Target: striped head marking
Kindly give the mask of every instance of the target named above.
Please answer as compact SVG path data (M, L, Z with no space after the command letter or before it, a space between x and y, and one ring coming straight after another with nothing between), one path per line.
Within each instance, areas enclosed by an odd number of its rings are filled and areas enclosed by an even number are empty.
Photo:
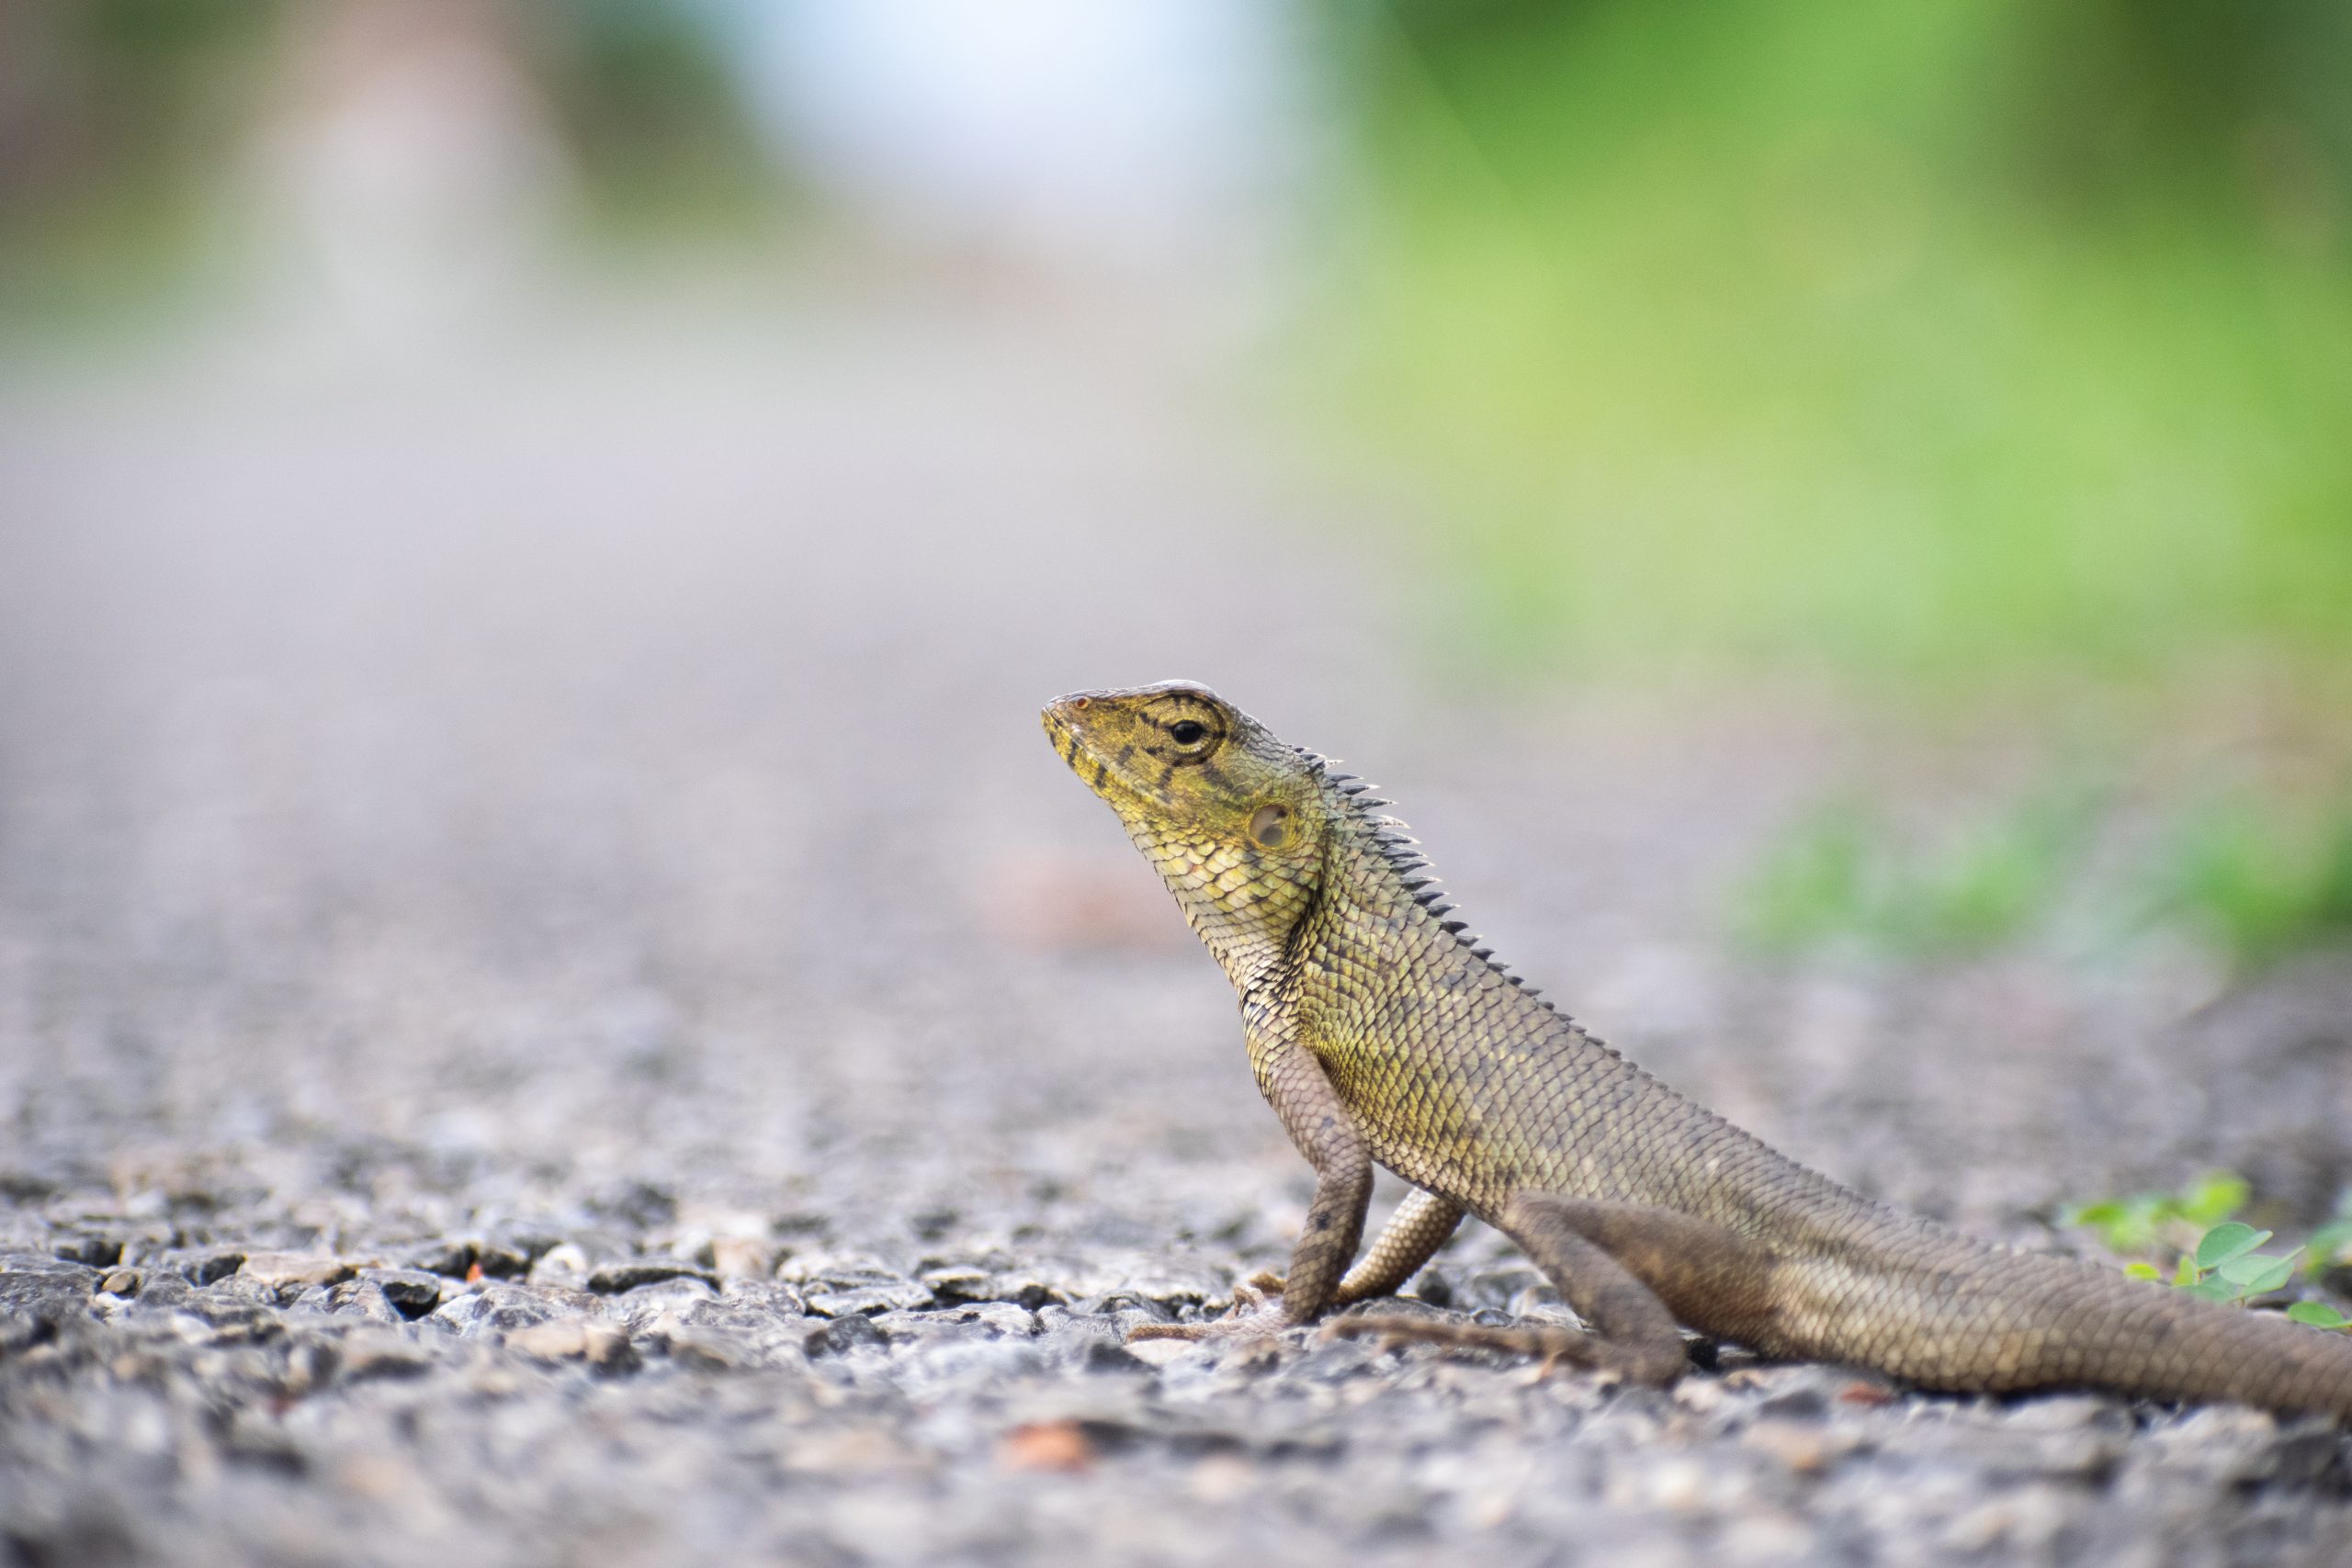
M1318 760L1275 739L1265 728L1203 685L1172 681L1150 686L1072 694L1046 705L1042 721L1056 748L1085 783L1109 804L1178 898L1189 920L1231 973L1275 952L1312 903L1320 880L1329 821Z

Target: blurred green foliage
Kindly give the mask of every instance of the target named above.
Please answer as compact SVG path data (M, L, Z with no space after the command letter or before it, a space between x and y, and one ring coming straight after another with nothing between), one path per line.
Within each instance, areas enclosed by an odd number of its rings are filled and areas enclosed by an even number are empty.
M758 142L707 7L677 0L530 0L536 61L567 143L582 169L600 214L628 223L707 220L754 212L777 190L776 171Z
M1766 659L1860 673L2008 674L2047 664L2139 673L2227 653L2341 660L2352 641L2352 7L2320 0L2238 8L2178 0L1994 0L1973 5L1880 6L1857 0L1388 0L1341 23L1369 200L1329 314L1334 381L1354 429L1423 480L1430 550L1464 593L1460 635L1498 667Z
M2328 808L2297 813L2262 810L2243 800L2208 807L2191 817L2174 835L2155 886L2158 907L2188 921L2245 966L2255 966L2297 950L2327 942L2352 942L2352 799Z
M2139 1254L2164 1248L2177 1252L2193 1248L2203 1233L2233 1218L2246 1204L2252 1190L2244 1178L2231 1171L2212 1171L2196 1179L2175 1193L2143 1192L2121 1199L2100 1201L2068 1211L2060 1216L2060 1224L2093 1229L2110 1250L2122 1254Z
M2072 791L2037 797L1959 836L1928 847L1911 846L1877 813L1858 803L1836 803L1796 823L1770 848L1736 894L1739 931L1756 947L1780 953L1843 943L1906 958L1977 953L2015 940L2049 914L2082 852L2098 800L2086 792Z
M2049 926L2056 910L2070 901L2088 908L2106 936L2125 936L2158 924L2186 931L2221 953L2243 975L2301 951L2352 944L2352 798L2292 807L2244 791L2181 810L2162 831L2126 837L2121 852L2095 865L2094 847L2112 831L2100 792L2068 786L2040 791L2004 810L1924 843L1909 837L1883 812L1857 800L1836 800L1795 820L1770 842L1733 893L1734 927L1750 947L1781 955L1834 947L1911 959L1966 956L2020 942Z
M339 10L269 0L44 0L40 5L0 6L0 311L30 318L107 313L175 278L215 198L238 176L243 154L268 115L311 89L299 81L302 38L334 24ZM382 6L390 25L425 30L460 21L505 52L533 85L572 164L587 214L632 225L730 219L763 209L777 183L744 112L710 8L689 0L496 0L481 7Z
M0 8L0 299L55 313L107 304L159 282L196 220L200 178L244 117L281 7L272 0L51 0L44 4Z

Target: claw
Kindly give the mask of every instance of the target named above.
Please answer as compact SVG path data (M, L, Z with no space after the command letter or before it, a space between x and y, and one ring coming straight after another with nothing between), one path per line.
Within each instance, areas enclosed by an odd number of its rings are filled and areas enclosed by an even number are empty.
M1167 1339L1198 1341L1208 1337L1215 1324L1146 1324L1130 1330L1125 1337L1127 1342L1148 1339Z
M1128 1333L1127 1339L1167 1338L1198 1341L1214 1340L1253 1341L1270 1340L1299 1324L1291 1318L1278 1301L1271 1303L1246 1287L1237 1287L1237 1311L1224 1317L1207 1323L1141 1325ZM1251 1310L1240 1310L1246 1303Z

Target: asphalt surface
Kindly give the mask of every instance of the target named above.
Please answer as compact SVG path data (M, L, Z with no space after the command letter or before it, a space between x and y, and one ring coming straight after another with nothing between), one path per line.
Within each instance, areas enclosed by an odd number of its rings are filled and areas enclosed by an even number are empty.
M884 299L695 320L554 316L416 358L302 360L220 346L0 390L0 1547L25 1563L1205 1562L2337 1562L2352 1526L2352 1449L2324 1425L2073 1395L2010 1402L1914 1395L1844 1371L1724 1361L1662 1395L1494 1360L1296 1336L1272 1352L1121 1340L1134 1325L1219 1311L1238 1277L1282 1262L1309 1182L1249 1082L1229 992L1112 820L1043 743L1035 707L1066 689L1192 676L1387 786L1477 925L1518 969L1664 1077L1841 1179L2005 1239L2056 1247L2055 1205L2223 1166L2249 1172L2287 1224L2316 1221L2352 1172L2352 972L2320 959L2233 987L2210 959L2160 944L2094 964L2024 953L1944 966L1758 963L1726 938L1725 891L1791 817L1860 779L1937 814L1997 795L2030 766L1993 724L1947 734L1777 690L1467 689L1433 679L1422 576L1356 498L1283 477L1233 400L1156 332L1008 304L910 304ZM1548 1289L1491 1235L1461 1239L1419 1288L1429 1310L1555 1313Z

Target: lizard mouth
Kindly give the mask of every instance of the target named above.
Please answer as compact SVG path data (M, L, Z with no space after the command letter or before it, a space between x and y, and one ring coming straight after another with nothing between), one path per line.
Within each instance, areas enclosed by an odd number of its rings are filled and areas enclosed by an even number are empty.
M1091 790L1116 808L1131 806L1167 807L1170 803L1163 792L1152 790L1127 764L1137 748L1104 744L1100 737L1091 733L1090 717L1111 718L1115 727L1116 705L1102 703L1101 694L1080 693L1057 699L1044 707L1040 722L1056 750Z
M1073 771L1097 795L1110 799L1114 789L1134 795L1132 784L1114 773L1109 761L1096 750L1082 730L1080 716L1092 701L1084 694L1057 699L1045 706L1040 719L1051 743Z

